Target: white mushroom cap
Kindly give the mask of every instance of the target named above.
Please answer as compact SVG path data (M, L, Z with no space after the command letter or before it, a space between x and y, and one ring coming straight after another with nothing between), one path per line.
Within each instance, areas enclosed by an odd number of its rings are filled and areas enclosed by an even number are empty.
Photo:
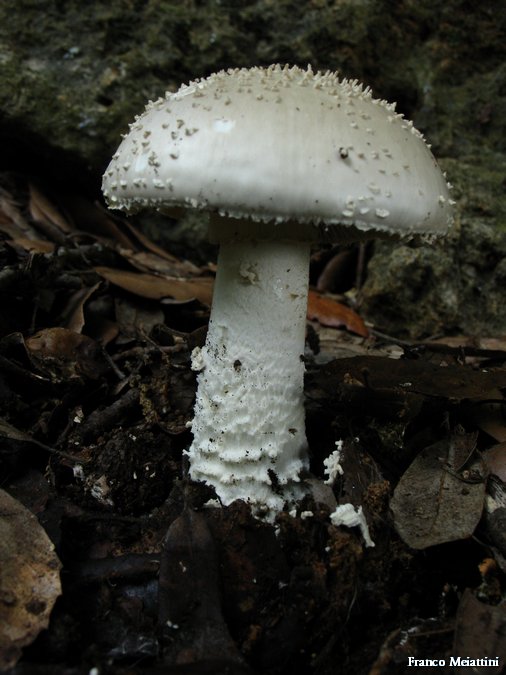
M131 126L103 177L103 192L110 206L128 211L148 207L189 206L216 211L226 216L281 223L295 220L311 227L303 228L305 238L318 239L321 224L330 235L335 224L399 234L445 234L452 222L452 203L449 198L448 185L422 135L389 104L374 97L356 81L339 80L336 74L277 66L223 71L184 86L149 105Z

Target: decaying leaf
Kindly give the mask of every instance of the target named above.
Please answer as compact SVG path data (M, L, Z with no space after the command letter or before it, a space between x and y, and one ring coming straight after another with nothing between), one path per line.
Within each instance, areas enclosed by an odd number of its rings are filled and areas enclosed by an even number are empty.
M506 605L493 606L485 604L476 598L470 590L466 589L463 594L457 612L453 652L454 657L461 657L465 662L456 668L455 673L501 673L506 659ZM471 666L464 660L481 659L485 657L498 658L498 665L476 666Z
M25 237L16 237L11 240L6 242L8 244L12 247L22 249L31 253L38 253L42 254L51 253L54 251L55 245L51 242L43 240L36 240Z
M200 272L199 268L190 262L163 257L157 253L153 253L149 251L134 251L122 248L119 251L120 255L133 267L141 272L151 273L164 276L186 278L190 276L197 276Z
M130 248L135 251L135 244L131 237L123 229L114 217L98 204L93 203L81 195L73 193L71 194L60 194L59 197L65 208L65 211L69 213L76 228L83 232L87 232L92 234L104 242L108 241L116 243L123 247Z
M329 383L336 382L353 381L359 386L374 390L414 393L432 397L441 397L454 401L469 399L480 401L493 399L502 401L503 397L499 389L506 387L506 373L504 369L496 369L476 370L470 367L458 365L438 365L422 360L393 359L384 357L368 356L359 356L350 358L338 359L327 364L322 369L322 375Z
M100 286L100 282L90 287L84 287L71 294L62 313L62 320L65 320L66 328L76 333L81 333L86 321L85 317L84 308L86 303L92 296Z
M0 671L13 667L19 658L23 647L31 643L42 630L47 628L51 611L57 598L61 593L61 586L59 576L60 562L54 551L54 547L35 516L20 503L4 491L0 489Z
M322 325L334 327L343 327L363 337L367 337L369 333L363 321L359 315L350 308L332 299L310 290L308 297L308 310L307 315L309 320L316 320Z
M399 481L391 501L391 507L397 532L408 546L415 549L422 549L439 544L466 538L472 535L481 517L485 494L485 470L481 459L472 459L476 435L455 434L450 438L436 443L426 448L418 455Z
M447 347L451 350L459 351L460 355L467 354L485 357L495 357L493 356L503 357L506 350L506 337L485 337L460 335L458 336L446 336L420 343L431 349L439 347L437 346Z
M33 219L38 225L42 231L54 241L63 241L65 235L72 231L72 227L62 215L54 204L36 187L32 184L29 184L30 195L29 206L30 213Z
M139 245L147 250L166 260L176 263L180 263L179 259L160 246L155 243L140 230L134 226L128 220L121 220L122 225L127 229L132 236L134 241Z
M159 300L168 296L184 302L195 298L207 305L211 305L213 279L208 277L196 278L169 278L105 267L98 267L94 269L98 274L112 283L130 292L145 298Z
M340 287L346 286L346 281L353 272L353 268L356 267L356 254L354 250L347 248L336 253L327 261L323 269L320 273L317 280L316 287L319 292L331 291Z
M20 236L26 236L29 232L35 239L35 234L21 212L21 208L12 195L6 190L0 187L0 230L9 236L13 237Z
M92 338L61 327L54 327L41 330L25 340L26 349L33 363L39 368L50 375L53 380L78 377L83 374L95 380L109 367L102 354L100 347Z

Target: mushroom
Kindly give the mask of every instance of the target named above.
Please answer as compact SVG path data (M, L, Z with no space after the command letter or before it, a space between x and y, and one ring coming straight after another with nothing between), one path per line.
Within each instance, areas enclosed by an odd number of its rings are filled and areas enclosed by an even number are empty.
M310 246L315 240L349 240L380 235L432 237L445 234L453 221L447 182L419 131L390 104L376 98L356 80L339 79L335 73L275 65L266 68L230 69L193 82L147 105L146 111L134 121L104 175L103 190L110 207L130 211L153 207L161 211L180 206L210 211L210 237L221 245L206 346L193 352L192 367L199 372L191 448L187 451L191 478L212 485L223 504L242 499L250 503L255 514L270 517L305 493L301 476L308 467L303 391L305 330Z

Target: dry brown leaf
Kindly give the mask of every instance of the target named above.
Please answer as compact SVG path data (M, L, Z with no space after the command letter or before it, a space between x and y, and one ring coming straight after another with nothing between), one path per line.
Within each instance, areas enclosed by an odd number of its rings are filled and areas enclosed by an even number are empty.
M22 648L31 643L43 629L47 628L51 611L56 600L61 593L61 587L59 575L61 564L54 551L54 546L34 515L19 502L4 491L0 491L0 671L6 670L13 667L21 655Z
M7 219L4 220L0 210L0 232L8 237L12 240L22 236L23 232L19 227Z
M31 253L39 253L44 254L53 252L55 248L55 244L49 241L38 239L36 240L25 237L17 237L7 242L15 248L20 248Z
M65 210L69 213L74 223L77 230L89 233L94 235L100 239L109 239L116 242L123 247L135 249L135 244L132 238L122 231L112 216L102 207L77 194L61 195L61 200L65 206Z
M30 195L29 204L29 210L33 220L42 225L45 233L55 233L66 234L72 231L72 227L63 216L56 207L40 190L30 183L29 186Z
M61 314L67 329L80 334L85 324L84 307L86 303L100 286L100 282L92 286L80 289L72 294L68 300L65 308Z
M140 251L138 252L127 249L120 249L119 254L134 267L142 272L154 273L158 275L163 275L171 277L186 277L200 275L200 269L192 263L187 261L181 261L176 258L170 258L162 257L157 254L147 251Z
M175 263L180 262L175 256L153 242L145 235L128 221L124 221L124 226L129 230L131 234L145 249L158 256L165 259L165 260L175 262Z
M24 232L29 229L29 225L21 213L19 206L8 192L0 188L0 211L2 224L10 222L17 227L19 232Z
M160 300L166 297L172 297L179 301L188 301L195 298L204 304L210 305L212 298L213 279L209 277L202 277L194 279L169 278L105 267L96 267L95 271L110 282L130 292L145 298Z
M436 354L447 354L461 362L479 366L483 360L496 359L503 362L506 354L506 337L490 338L484 337L464 336L447 336L431 340L412 344L425 348L427 354L432 352Z
M502 402L503 396L499 390L506 387L506 372L502 369L477 370L468 366L456 365L439 366L423 360L394 359L374 356L360 356L344 359L338 359L325 365L322 371L322 382L328 381L326 389L337 386L346 380L356 382L358 386L366 387L370 390L378 390L420 394L433 397L441 397L456 401L471 399L476 401L496 399Z
M21 239L25 233L20 227L13 222L7 218L6 219L0 210L0 232L8 237L12 240Z
M104 358L100 347L92 338L61 327L52 327L54 328L43 329L25 340L26 349L31 360L38 368L50 375L53 381L57 381L79 377L83 375L91 379L96 379L108 369L108 365Z
M506 351L506 337L480 337L460 335L458 336L447 336L428 341L423 344L430 345L446 345L453 348L461 348L465 350L466 348L496 351Z
M308 298L308 306L307 315L309 320L316 320L322 325L334 327L342 327L363 337L367 337L369 333L363 321L359 315L350 308L329 298L310 290Z
M177 258L154 243L145 235L126 220L106 210L101 204L92 202L78 194L62 195L61 200L65 207L66 212L69 212L77 230L93 234L100 238L111 239L123 248L136 253L144 249L168 261L177 262Z
M331 291L343 286L343 280L350 275L350 270L356 263L356 255L352 250L346 249L335 254L326 263L317 280L316 287L319 292Z
M480 458L470 461L470 456L473 452L476 438L474 434L455 434L451 438L436 443L426 448L418 455L404 474L396 487L391 503L396 530L406 544L414 549L421 549L440 544L470 537L478 524L483 510L486 483L485 478L486 471Z
M10 194L10 193L0 187L0 231L12 239L21 238L37 240L39 238L37 233L22 215L19 205Z

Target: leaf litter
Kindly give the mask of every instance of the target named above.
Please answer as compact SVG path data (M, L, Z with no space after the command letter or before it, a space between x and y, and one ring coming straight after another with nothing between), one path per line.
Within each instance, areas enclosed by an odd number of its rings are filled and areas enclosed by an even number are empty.
M396 529L407 545L414 549L422 549L451 541L469 538L474 532L481 518L485 496L486 474L484 464L480 458L473 459L476 447L476 434L464 435L454 435L425 448L419 453L399 481L390 504Z
M48 627L51 611L61 592L61 586L59 573L61 564L55 552L54 546L34 515L4 490L0 490L0 668L2 672L14 666L22 653L22 648L31 643L40 632Z
M182 453L190 441L189 429L195 392L195 376L190 367L190 351L203 343L212 294L213 266L181 260L152 241L131 222L115 217L83 196L46 190L21 176L3 175L0 193L0 317L1 475L7 492L26 495L44 485L47 494L38 507L38 518L62 553L66 584L52 615L47 640L39 641L18 662L28 675L33 659L52 664L53 672L69 672L67 655L119 673L122 664L135 664L136 672L184 666L195 672L249 672L333 675L350 672L395 673L395 659L409 647L416 653L470 651L469 634L480 634L477 626L466 627L465 593L469 594L491 618L502 605L506 565L504 463L505 338L451 337L409 344L383 335L361 319L353 284L364 275L365 253L348 249L315 256L308 315L306 401L308 437L311 450L312 492L298 509L298 518L281 513L275 528L252 519L246 506L240 502L219 510L204 508L213 493L188 481ZM336 503L362 508L376 546L365 550L360 532L332 525L328 518ZM341 446L343 473L322 490L326 459ZM23 644L31 643L39 629L29 629ZM493 631L502 631L500 617Z

